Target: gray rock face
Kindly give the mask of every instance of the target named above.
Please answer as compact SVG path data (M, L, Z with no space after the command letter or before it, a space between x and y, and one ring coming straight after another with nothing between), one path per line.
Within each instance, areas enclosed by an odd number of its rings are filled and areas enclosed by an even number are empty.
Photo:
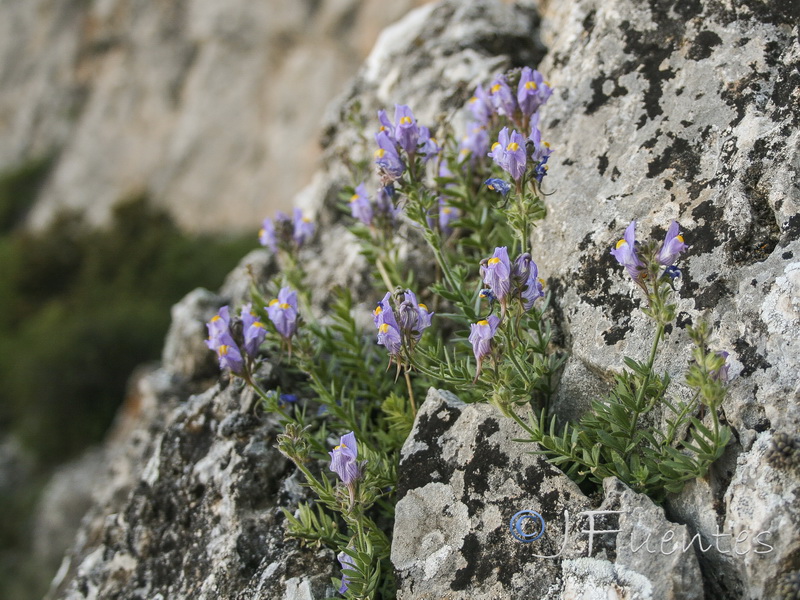
M521 597L554 598L551 588L560 577L560 560L536 558L535 554L546 556L559 554L564 536L564 510L574 515L589 508L589 503L575 484L541 457L525 453L512 439L524 433L516 423L499 415L494 407L487 405L466 405L448 393L431 390L417 417L414 428L403 448L399 474L400 498L397 507L391 559L399 574L399 598L482 598ZM512 517L521 510L534 510L544 518L544 536L529 545L515 540L509 526Z
M172 212L183 227L203 230L258 229L258 222L277 208L288 208L293 195L308 182L317 165L319 114L357 69L381 29L421 2L417 1L334 0L263 3L236 0L222 5L204 0L185 0L155 4L132 1L35 0L3 3L0 7L0 171L14 168L28 159L54 153L59 157L31 219L40 226L60 207L82 208L94 222L105 222L114 203L132 195L147 193Z
M300 550L295 543L283 541L283 517L278 506L294 505L303 496L286 459L274 448L275 426L253 414L252 394L243 394L234 384L214 386L202 394L178 399L171 374L158 370L142 380L140 404L146 407L120 442L129 450L111 460L111 475L98 490L97 504L86 517L76 545L63 563L50 594L51 598L320 598L329 593L334 561L331 551Z
M524 434L516 423L499 415L494 407L482 404L466 405L447 392L431 390L403 449L399 472L401 498L397 506L391 559L399 574L399 598L497 598L584 599L628 598L642 600L690 600L703 598L701 573L687 527L668 522L662 510L647 497L633 492L615 478L606 480L604 501L597 508L566 475L514 440ZM520 510L539 513L544 523L543 536L527 543L516 540L511 531ZM533 516L530 523L520 522L519 534L530 539L543 529Z

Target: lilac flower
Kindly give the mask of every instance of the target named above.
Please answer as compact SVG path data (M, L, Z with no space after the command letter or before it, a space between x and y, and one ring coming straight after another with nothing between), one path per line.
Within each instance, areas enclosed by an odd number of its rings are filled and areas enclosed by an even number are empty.
M239 349L229 333L226 332L218 338L219 344L216 348L216 351L221 369L227 369L236 374L241 374L243 367L243 358Z
M411 157L415 154L420 136L420 130L410 108L406 105L395 105L395 138L400 147Z
M501 179L497 178L489 178L484 182L488 189L491 191L497 192L503 196L507 195L511 188L510 184Z
M476 121L481 124L487 124L493 115L494 109L490 97L480 84L476 89L473 97L469 100L468 107Z
M372 207L365 184L361 183L355 188L355 192L350 199L350 206L352 216L368 226L372 224L373 212Z
M473 347L473 351L477 362L475 381L481 373L483 359L491 352L492 346L492 340L497 330L500 320L496 315L490 315L487 319L478 321L479 322L470 325L470 331L469 340Z
M398 356L401 352L402 348L402 338L401 331L390 303L391 293L387 292L382 301L379 302L373 313L373 319L378 330L377 343L387 348L392 357Z
M711 378L726 384L729 380L729 365L727 364L727 360L729 353L725 351L715 353L725 361L721 367L715 371L710 374Z
M350 486L360 477L360 467L357 461L357 442L353 432L350 432L340 437L340 443L329 454L331 458L330 470L336 473L345 485Z
M269 247L274 252L278 252L278 241L274 224L271 218L265 218L262 224L262 227L259 232L259 241L262 246Z
M499 166L512 175L515 181L519 181L525 171L527 156L526 158L525 141L522 135L515 130L509 134L508 128L504 127L500 132L498 137L498 141L493 144L492 150L489 154Z
M299 208L295 208L293 216L293 239L297 246L301 246L309 239L313 236L315 229L315 225L309 218L304 216L302 210Z
M657 261L664 266L669 266L673 265L680 253L684 251L688 246L684 243L684 239L679 233L679 226L676 221L672 221L669 227L662 245L657 256Z
M404 293L404 299L399 308L399 319L401 330L405 334L416 341L420 339L424 330L431 325L431 318L434 313L428 310L426 305L418 302L415 293L407 289Z
M485 127L476 122L472 122L467 125L467 134L461 139L459 158L462 162L468 158L473 163L482 157L486 155L489 149L489 134Z
M405 170L405 165L400 158L396 145L393 139L389 137L386 131L381 131L374 136L379 147L375 154L375 162L378 166L385 183L391 182L399 178Z
M266 308L269 317L275 326L279 334L285 339L289 340L297 329L297 303L296 292L287 287L282 287L279 292L277 299L273 299Z
M538 113L531 120L531 132L528 139L533 143L534 150L531 156L532 161L544 164L552 153L553 151L548 142L542 140L542 135L538 125Z
M373 312L373 319L376 327L379 327L381 323L387 322L396 329L399 329L390 301L391 293L387 292L382 300L378 302L378 304Z
M482 261L480 272L484 283L491 288L496 298L503 303L510 290L510 279L511 273L510 262L506 247L500 247L495 249L494 255L483 263Z
M644 267L636 252L635 231L636 222L632 221L626 229L623 239L620 239L611 253L622 266L626 267L630 275L634 280L638 280L643 272Z
M219 339L224 333L229 333L230 319L228 306L222 306L217 314L207 323L207 327L209 336L206 342L208 348L215 351L219 345Z
M378 327L378 331L377 340L378 344L384 346L392 357L399 356L402 350L402 337L399 330L395 327L386 322L382 322Z
M350 570L354 568L354 562L352 557L343 551L337 555L337 558L340 563L342 570L341 585L338 591L340 594L344 594L348 589L350 581L349 576L344 573L344 569Z
M521 292L521 297L523 301L523 307L526 311L532 308L536 299L544 296L543 285L543 280L538 277L538 267L535 262L531 261L528 277L524 288Z
M385 110L378 110L378 118L381 125L379 131L383 131L387 133L388 137L393 140L395 139L394 131L395 131L394 125L391 123Z
M502 75L494 80L489 91L491 103L499 114L504 115L511 119L513 119L518 109L517 101L511 89Z
M521 111L525 117L529 117L535 113L542 105L546 103L552 93L552 89L547 81L545 81L541 73L528 67L523 68L518 87L517 98Z
M244 339L244 351L251 357L255 358L261 345L265 339L267 331L263 323L259 320L257 315L253 312L251 304L245 304L241 310L241 315Z
M419 138L418 142L419 146L419 151L425 158L426 162L435 157L439 153L441 149L436 139L430 136L430 132L428 128L424 126L419 126Z

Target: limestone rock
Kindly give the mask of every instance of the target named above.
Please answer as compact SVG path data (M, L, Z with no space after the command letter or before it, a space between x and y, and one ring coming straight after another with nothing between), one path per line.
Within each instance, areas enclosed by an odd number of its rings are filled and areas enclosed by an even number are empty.
M95 506L86 517L76 545L65 560L51 592L51 598L263 598L320 598L330 593L330 579L335 561L330 551L301 550L296 543L283 541L283 516L279 507L298 502L297 485L289 481L294 470L274 446L275 426L253 415L252 396L231 385L214 387L179 404L150 396L141 400L156 409L135 425L125 441L138 445L137 450L111 461L117 475L107 479ZM147 386L171 381L157 370L140 384L148 395ZM175 393L168 383L159 394Z
M560 554L564 537L564 510L574 515L589 508L589 502L574 483L540 456L527 453L529 449L512 440L524 433L517 424L499 414L496 408L487 404L466 405L448 393L432 389L417 416L414 427L403 449L399 473L400 499L396 507L394 536L391 559L398 573L399 598L546 598L556 598L561 568L559 559L536 558ZM509 522L521 510L531 510L541 515L545 524L543 537L529 544L514 539ZM564 556L577 552L577 546L570 545ZM541 531L538 524L530 533Z

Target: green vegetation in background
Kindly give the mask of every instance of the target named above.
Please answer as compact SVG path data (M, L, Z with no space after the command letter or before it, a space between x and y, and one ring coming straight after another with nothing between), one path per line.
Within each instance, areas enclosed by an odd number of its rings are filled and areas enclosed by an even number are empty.
M100 441L123 398L128 377L138 364L159 359L170 318L170 307L194 287L219 288L225 276L255 244L253 237L194 236L181 232L165 211L152 207L145 198L137 198L118 206L108 229L89 229L76 214L63 214L45 231L31 233L17 227L32 203L51 162L41 159L0 177L0 403L0 433L12 433L19 438L36 461L36 470L27 482L0 496L0 598L32 599L42 597L53 574L43 572L25 557L30 550L30 518L48 469Z
M165 211L151 207L146 198L137 198L116 208L110 228L87 230L76 215L63 214L45 232L22 232L0 238L0 353L4 358L0 365L0 392L5 398L0 409L0 426L18 434L29 450L46 463L61 461L100 440L124 394L127 377L139 363L159 358L169 321L171 305L196 286L215 288L252 245L252 239L190 236L180 231Z

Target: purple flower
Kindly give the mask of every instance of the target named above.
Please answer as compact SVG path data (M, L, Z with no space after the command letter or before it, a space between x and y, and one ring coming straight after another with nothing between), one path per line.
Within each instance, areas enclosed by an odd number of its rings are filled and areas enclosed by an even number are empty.
M330 470L336 473L345 485L350 486L359 478L361 469L357 461L357 442L353 432L349 432L340 438L340 443L329 454L331 458Z
M497 178L489 178L484 182L488 189L495 192L500 194L503 196L507 195L511 188L510 184L501 179Z
M391 294L388 291L373 312L373 319L378 330L377 343L387 348L391 356L396 356L400 354L402 347L402 337L399 326L390 303Z
M255 358L261 345L266 337L267 329L252 310L251 304L245 304L241 310L241 315L244 339L244 351L251 357Z
M372 207L365 184L361 183L355 188L355 192L351 197L349 202L352 216L368 226L372 224L373 212Z
M266 308L269 317L275 326L279 334L286 339L290 339L297 329L297 303L296 292L287 287L282 287L279 292L277 299L273 299Z
M297 246L301 246L309 239L313 236L315 229L315 225L309 218L304 216L302 210L295 207L293 217L293 239Z
M387 292L384 297L377 305L373 312L373 319L376 327L379 327L381 323L387 322L396 329L399 329L390 303L391 293Z
M518 87L517 98L520 108L524 116L529 117L535 113L542 105L546 103L552 93L552 89L547 81L545 81L541 73L528 67L523 68Z
M547 175L548 167L546 163L548 158L549 157L545 157L542 161L537 164L533 170L533 177L540 185L545 175Z
M502 75L495 79L489 91L491 103L499 114L504 115L511 119L513 119L518 109L517 101L511 89Z
M278 242L275 227L271 218L265 218L263 222L262 227L259 232L259 241L262 246L269 247L274 252L278 252Z
M511 271L510 262L506 247L500 247L495 249L494 255L483 263L482 261L480 272L484 283L491 288L496 298L503 302L510 290L510 281Z
M538 268L535 262L531 261L528 277L524 288L521 292L521 297L523 301L523 307L526 311L532 308L536 299L544 296L543 285L543 280L538 277Z
M657 256L657 261L664 266L670 266L674 264L680 253L684 251L688 246L684 243L684 239L679 233L679 226L676 221L672 221L669 227L662 245Z
M434 313L428 310L426 305L418 302L415 294L410 290L406 290L404 294L404 299L399 308L399 318L401 330L409 337L417 341L420 339L424 330L431 325L431 318Z
M386 131L381 131L374 136L379 147L375 154L375 162L378 166L383 179L387 182L391 182L399 178L405 170L405 165L400 158L396 145L393 139L389 137Z
M227 369L236 374L241 374L243 367L243 358L239 349L229 333L225 332L218 339L219 343L216 349L220 367L222 369Z
M385 110L378 110L378 118L381 125L379 131L383 131L386 132L390 139L394 140L395 137L394 134L395 129L394 126L389 119L387 114Z
M469 100L468 107L476 121L481 124L487 124L493 115L494 109L490 97L480 84L476 89L473 97Z
M486 156L489 149L489 134L485 127L476 122L472 122L467 125L467 134L461 139L459 159L462 162L468 158L473 163L482 157Z
M622 266L626 267L630 275L634 280L638 280L643 272L643 264L636 253L635 230L636 222L632 221L626 229L623 239L620 239L611 253Z
M439 153L441 149L436 139L430 136L430 132L428 128L424 126L419 126L419 138L418 143L420 147L419 150L424 157L426 162L433 158Z
M491 352L492 346L492 340L497 330L500 320L496 315L490 315L487 319L478 321L479 322L470 325L470 331L469 340L473 347L473 351L477 362L477 366L475 379L477 379L481 371L483 358Z
M340 594L344 594L348 589L350 581L349 576L344 573L344 569L350 570L354 568L354 562L352 557L343 551L337 555L337 558L340 563L342 570L341 585L338 591Z
M515 130L509 135L508 127L504 127L500 132L498 137L498 141L493 144L492 150L488 155L492 157L497 164L506 171L511 174L515 181L519 181L525 171L527 158L526 156L525 141L522 135Z
M402 349L402 337L399 330L394 326L386 322L381 322L378 327L377 343L385 347L391 356L399 356Z
M219 339L224 333L229 333L230 319L228 306L222 306L217 314L207 323L207 327L209 336L206 342L208 348L215 351L219 345Z
M538 114L533 117L531 121L531 132L529 136L530 141L533 142L534 150L531 156L532 161L544 164L552 153L553 151L548 142L542 140L542 135L538 125Z
M395 105L395 138L400 147L410 156L414 155L416 151L420 136L420 130L410 108L406 105Z
M715 371L709 374L713 380L721 381L723 383L727 383L729 380L729 366L726 361L729 355L729 353L725 351L715 353L725 361L721 367Z

